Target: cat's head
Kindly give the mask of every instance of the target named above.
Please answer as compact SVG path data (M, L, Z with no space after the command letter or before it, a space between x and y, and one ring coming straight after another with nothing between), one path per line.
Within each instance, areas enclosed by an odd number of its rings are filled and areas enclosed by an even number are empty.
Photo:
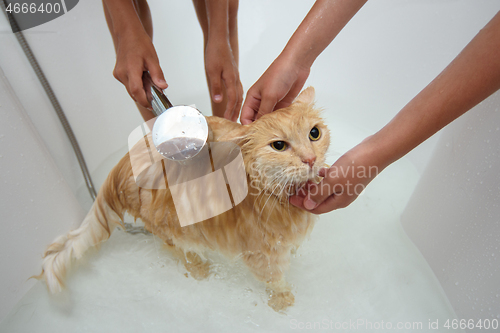
M330 143L330 136L329 131L320 115L320 110L314 107L314 89L310 87L303 91L289 107L278 110L265 115L249 125L241 126L228 133L223 140L230 140L240 145L244 159L246 171L252 182L251 186L259 186L261 190L273 192L279 196L285 191L289 191L294 189L317 176L319 169L325 165L325 155Z

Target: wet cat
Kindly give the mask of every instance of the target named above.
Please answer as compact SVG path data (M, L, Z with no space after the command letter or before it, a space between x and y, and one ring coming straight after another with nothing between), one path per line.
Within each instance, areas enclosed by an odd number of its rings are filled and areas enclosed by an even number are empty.
M263 116L252 124L243 126L221 118L206 117L211 130L211 142L230 141L241 147L248 187L248 195L238 204L224 213L201 222L181 227L175 209L171 191L167 189L150 190L139 187L134 179L129 154L125 155L112 170L101 188L94 204L79 228L59 237L49 246L44 255L42 272L37 278L44 278L51 293L61 291L66 271L73 258L80 258L87 249L108 239L114 228L120 225L125 212L143 221L147 230L164 240L166 244L179 253L186 267L194 278L203 278L209 275L209 264L199 257L206 249L218 251L232 258L240 257L257 279L265 283L270 296L268 303L276 312L294 304L294 297L284 278L284 273L289 264L291 252L298 247L313 228L314 215L289 204L288 196L307 181L316 178L318 169L325 164L325 154L329 146L329 132L313 103L314 89L310 87L302 92L291 106ZM156 173L162 172L160 167Z

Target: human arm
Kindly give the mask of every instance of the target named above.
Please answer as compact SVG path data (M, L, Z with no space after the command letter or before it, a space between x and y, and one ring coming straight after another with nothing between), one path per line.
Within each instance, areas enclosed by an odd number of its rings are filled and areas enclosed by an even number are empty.
M311 66L315 60L366 2L368 0L317 0L311 9L292 36L281 53L261 77L248 91L242 110L241 123L245 125L276 109L290 105L302 88L309 74Z
M214 115L222 116L233 121L237 121L243 98L243 89L239 78L238 61L237 16L238 0L206 0L207 19L208 27L206 35L205 50L205 67L208 84L214 106Z
M150 12L146 0L103 0L103 5L110 32L112 36L116 52L116 63L113 74L117 80L124 84L130 96L141 106L150 109L151 107L147 100L142 80L142 75L144 71L149 71L154 83L159 87L163 89L168 87L161 69L157 55L152 42L152 25ZM147 118L153 118L152 112Z
M305 208L314 213L319 214L347 206L355 200L365 186L369 184L374 177L386 167L406 154L435 133L489 96L500 88L500 11L476 36L452 62L425 88L413 99L384 127L345 154L330 168L321 172L325 178L318 184L309 184L307 193L291 197L290 202L298 207ZM353 177L352 173L336 172L340 170L370 170L378 170L371 175L365 173L363 177ZM351 193L347 192L350 183ZM358 191L353 190L358 184Z
M236 121L239 114L243 97L243 89L239 78L238 63L239 59L237 15L239 3L239 0L193 0L194 5L200 26L202 30L204 39L204 56L205 70L208 86L210 92L213 115L229 119Z

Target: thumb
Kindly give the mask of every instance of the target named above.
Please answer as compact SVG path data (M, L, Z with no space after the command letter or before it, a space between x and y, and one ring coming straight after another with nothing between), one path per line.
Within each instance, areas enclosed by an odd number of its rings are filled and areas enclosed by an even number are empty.
M251 91L249 91L246 98L242 108L240 120L241 120L242 125L246 125L251 124L254 120L260 105L260 99L256 98L255 97L251 95Z
M158 87L162 89L167 89L168 85L164 77L163 71L162 70L159 65L154 65L152 66L148 66L149 68L148 69L154 84Z
M336 188L338 184L336 179L328 177L325 171L324 178L320 183L316 184L310 184L308 187L308 192L303 202L303 206L308 210L312 210L319 206L322 203L329 197L333 194L335 194Z

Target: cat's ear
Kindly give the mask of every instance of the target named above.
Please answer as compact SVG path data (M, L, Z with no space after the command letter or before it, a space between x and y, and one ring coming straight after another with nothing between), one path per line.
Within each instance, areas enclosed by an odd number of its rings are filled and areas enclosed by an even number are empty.
M218 141L220 141L233 142L237 144L245 140L247 137L250 126L251 125L242 125L225 134L220 137Z
M313 87L311 86L309 86L299 94L299 95L295 100L294 102L304 103L309 105L313 103L314 101L315 95L315 91Z

